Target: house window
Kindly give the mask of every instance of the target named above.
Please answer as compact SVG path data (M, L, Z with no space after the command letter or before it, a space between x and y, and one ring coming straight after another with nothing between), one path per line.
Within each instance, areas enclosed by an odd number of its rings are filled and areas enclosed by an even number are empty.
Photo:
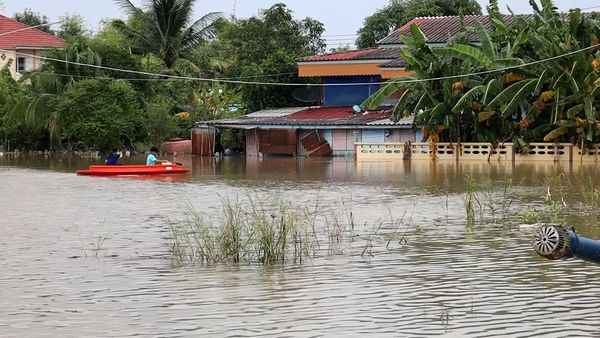
M20 73L24 73L26 69L26 58L24 57L18 57L17 60L17 72Z

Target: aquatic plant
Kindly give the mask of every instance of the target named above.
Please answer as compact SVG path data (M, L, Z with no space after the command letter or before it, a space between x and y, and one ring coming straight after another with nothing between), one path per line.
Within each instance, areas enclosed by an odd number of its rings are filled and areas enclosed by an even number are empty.
M472 176L466 175L466 192L463 200L465 206L467 226L473 226L475 219L475 208L477 204L481 208L481 204L477 196L477 184L475 180Z
M400 219L395 218L390 210L386 219L378 219L370 225L365 222L363 231L356 229L354 215L348 202L342 201L341 206L325 208L317 202L314 207L294 208L291 203L277 196L272 196L266 199L250 198L243 203L238 199L223 198L214 225L190 205L185 219L171 226L171 236L170 255L175 265L190 264L256 264L270 265L288 262L301 262L306 258L311 258L320 253L332 254L341 254L351 247L355 238L363 237L366 242L362 254L374 255L371 250L376 243L387 250L391 248L394 242L405 243L410 223L404 232L399 231L404 223L404 214ZM321 212L326 208L331 212Z

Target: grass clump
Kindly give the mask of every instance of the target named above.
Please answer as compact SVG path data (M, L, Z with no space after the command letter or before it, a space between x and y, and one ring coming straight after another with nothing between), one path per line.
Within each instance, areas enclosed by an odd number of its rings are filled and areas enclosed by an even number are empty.
M170 246L170 255L175 265L192 264L255 264L270 265L288 262L302 263L305 258L314 258L317 254L332 255L344 254L355 247L363 246L362 255L373 256L373 249L377 244L388 251L394 249L392 243L405 244L410 225L404 222L405 212L400 219L394 218L390 209L388 218L377 219L371 226L366 222L358 229L351 205L342 200L341 206L322 206L318 202L313 206L296 208L289 202L277 196L264 199L250 198L243 203L238 200L223 198L213 223L209 221L190 206L187 212L187 218L171 227L172 242ZM406 226L405 230L401 232L401 226Z
M278 198L274 198L262 203L252 198L247 208L238 200L223 199L216 224L212 224L190 206L188 210L188 218L184 221L171 228L172 242L170 252L172 258L177 264L252 263L259 263L267 265L293 260L297 260L314 255L314 242L315 236L309 223L299 221L299 214L291 207L290 203Z

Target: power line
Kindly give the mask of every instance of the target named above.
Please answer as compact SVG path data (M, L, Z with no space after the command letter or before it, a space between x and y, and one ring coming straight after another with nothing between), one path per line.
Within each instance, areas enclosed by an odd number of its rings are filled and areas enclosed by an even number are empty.
M3 36L27 30L34 29L45 26L49 26L62 23L64 21L56 21L58 22L48 23L44 23L39 25L33 26L27 26L27 27L11 31L2 33L0 33L0 36Z
M39 59L99 69L109 70L119 72L149 76L160 77L154 80L174 79L194 81L251 85L278 86L298 87L301 86L332 87L363 86L380 84L384 84L388 86L392 84L412 83L416 83L460 78L477 75L482 75L500 72L513 69L522 68L558 59L599 47L600 43L591 46L559 55L518 65L504 67L499 69L483 71L465 74L452 75L448 76L423 79L393 80L386 82L348 83L322 84L324 83L293 83L271 82L233 80L223 80L212 78L189 77L130 70L82 63L40 56L36 56L23 53L16 53L19 55L24 55ZM0 48L0 51L7 51Z
M584 8L580 8L580 10L585 11L585 10L596 9L600 8L600 5L596 6L595 6Z
M46 72L37 72L37 74L44 74L61 77L68 77L88 79L99 78L104 78L113 80L132 81L183 81L188 79L169 78L165 79L153 78L129 78L111 77L99 75L78 75L45 71ZM250 76L243 77L221 78L215 78L215 80L220 80L239 79L248 78L271 77L296 74L296 72L289 72L287 73L269 74Z

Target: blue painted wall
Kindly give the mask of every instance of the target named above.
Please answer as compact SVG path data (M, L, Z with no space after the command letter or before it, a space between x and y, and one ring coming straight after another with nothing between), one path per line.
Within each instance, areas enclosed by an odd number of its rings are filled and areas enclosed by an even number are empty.
M362 142L384 142L385 139L384 134L384 130L382 129L364 129L362 132Z
M379 89L379 83L382 80L377 76L340 76L336 77L323 77L323 83L328 84L355 83L375 83L371 85L353 86L325 86L323 90L323 105L332 107L341 106L351 106L360 104L368 97Z

